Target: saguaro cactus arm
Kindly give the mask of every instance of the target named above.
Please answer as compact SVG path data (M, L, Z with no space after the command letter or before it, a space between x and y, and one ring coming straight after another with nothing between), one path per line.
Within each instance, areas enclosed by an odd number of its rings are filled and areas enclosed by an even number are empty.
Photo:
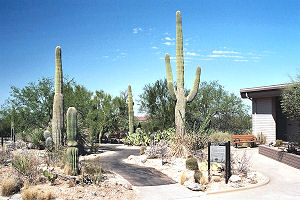
M169 54L166 54L165 59L166 68L167 80L167 85L170 95L172 98L172 99L176 100L176 92L174 86L172 71L170 63L170 59Z
M200 80L201 70L200 66L198 66L196 72L194 81L192 89L186 99L188 101L186 102L191 102L193 100L196 95L198 91Z
M55 66L56 64L55 73L55 93L62 93L62 81L63 77L62 73L62 69L61 52L61 47L59 46L57 46L55 50Z
M184 88L184 66L183 49L183 41L182 28L182 24L181 15L180 11L177 11L176 14L176 62L177 80L177 88Z

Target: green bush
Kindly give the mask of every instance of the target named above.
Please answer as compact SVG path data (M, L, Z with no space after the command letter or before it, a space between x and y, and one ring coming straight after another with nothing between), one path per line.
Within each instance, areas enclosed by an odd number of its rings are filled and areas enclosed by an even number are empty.
M12 163L13 168L23 177L29 181L29 183L34 183L36 180L36 178L39 173L37 169L38 163L35 157L31 155L18 155L13 158Z
M212 142L218 143L222 143L227 142L232 140L232 134L231 134L227 132L215 131L209 136L209 140Z
M101 166L100 165L99 161L95 160L84 161L81 171L82 175L82 181L83 183L87 183L100 184L101 181L103 181L103 171Z
M39 129L35 129L29 134L29 138L30 142L34 144L37 148L41 149L43 148L43 144L45 140L43 131Z
M196 158L188 158L186 161L186 168L190 170L199 170L198 163Z
M143 155L145 153L146 147L147 146L141 146L140 151L140 155Z
M283 141L281 140L276 140L275 143L274 147L275 146L276 147L280 147L282 145Z

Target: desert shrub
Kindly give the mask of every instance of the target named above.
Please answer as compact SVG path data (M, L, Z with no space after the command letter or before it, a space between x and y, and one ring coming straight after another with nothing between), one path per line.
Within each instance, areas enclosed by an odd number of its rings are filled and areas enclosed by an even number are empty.
M11 176L10 176L3 179L1 185L1 192L2 196L9 196L14 194L20 191L21 188L23 184L21 180L15 177Z
M282 145L283 141L281 140L275 140L275 145L273 146L278 147L280 147Z
M33 143L37 148L42 149L44 146L44 142L42 142L46 140L44 139L44 135L43 131L40 129L34 129L34 130L30 132L29 137L29 141Z
M197 170L195 170L194 175L194 180L196 183L200 183L200 182L202 175L201 171Z
M244 150L242 154L236 154L232 155L232 163L233 169L232 169L234 174L243 174L248 172L249 170L250 172L251 162L251 156L246 153Z
M146 147L147 146L141 146L140 149L140 155L143 155L145 153Z
M88 184L100 184L100 182L104 180L103 172L102 168L99 163L99 161L91 160L87 161L86 161L83 163L82 164L81 172L82 176L82 182Z
M257 140L258 140L260 144L266 144L266 136L261 133L257 135Z
M57 174L53 174L49 172L46 170L39 169L41 170L40 171L44 176L44 177L48 179L48 181L52 184L50 185L54 185L54 181L57 179L58 175Z
M0 151L0 165L8 165L9 161L12 157L11 153L8 151Z
M21 192L22 198L22 200L49 200L54 198L52 192L49 190L45 188L41 188L38 186L30 186L28 187L23 189L22 194Z
M203 149L207 146L208 140L208 134L204 133L200 134L202 133L195 134L197 133L194 133L190 134L186 134L183 136L176 136L174 140L172 141L171 146L171 150L170 154L173 156L178 157L187 157L188 155L195 154L201 149Z
M150 145L145 151L145 155L150 159L155 158L159 158L163 157L163 156L168 154L168 144L163 141L158 142L160 143Z
M15 170L24 178L30 183L34 183L37 179L37 177L39 174L37 167L38 166L38 162L35 156L26 154L28 155L15 155L12 161L12 165L14 169Z
M215 131L209 136L209 140L212 142L218 143L222 143L226 142L231 141L232 137L233 136L229 133L220 131Z
M186 161L186 168L190 170L199 170L197 159L192 157L193 158L188 158Z
M53 166L64 167L64 166L66 162L66 148L61 148L63 149L56 149L52 151L47 151L47 152L46 156L47 154L46 164L49 166Z

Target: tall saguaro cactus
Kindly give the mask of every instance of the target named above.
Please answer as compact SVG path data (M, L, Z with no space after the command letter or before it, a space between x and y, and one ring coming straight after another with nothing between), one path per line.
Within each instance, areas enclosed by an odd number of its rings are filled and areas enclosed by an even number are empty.
M132 86L128 85L128 107L129 111L128 109L129 117L129 133L132 134L133 134L134 128L133 122L134 118L133 105L132 92L131 87Z
M172 75L172 71L170 63L170 58L168 54L166 54L165 59L167 79L167 83L169 92L172 98L176 100L175 113L176 135L179 136L179 135L183 136L185 133L185 113L186 103L192 101L197 94L200 80L201 69L199 65L197 68L195 78L192 89L187 97L185 97L184 86L184 70L183 47L182 24L180 11L176 11L176 60L177 82L177 89L175 89Z
M62 136L63 124L63 96L62 92L63 82L62 63L61 58L61 49L58 45L55 50L55 92L53 104L53 108L52 127L52 135L55 146L57 149L61 144L62 146L62 140L63 134Z
M70 171L72 175L77 175L79 170L78 169L78 157L77 138L77 110L73 107L69 107L67 113L67 137L68 141L67 158L68 163Z

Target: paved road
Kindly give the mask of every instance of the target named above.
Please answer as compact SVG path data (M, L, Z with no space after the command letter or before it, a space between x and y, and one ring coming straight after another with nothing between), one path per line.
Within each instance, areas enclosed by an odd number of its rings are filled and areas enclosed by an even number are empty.
M126 149L116 148L123 145L117 144L101 144L100 150L105 151L111 151L116 152L108 156L104 156L100 158L101 165L105 168L110 169L115 172L122 176L134 186L154 186L172 184L176 183L172 179L167 176L159 171L153 168L149 168L128 164L121 161L126 158L130 155L139 155L139 149Z
M300 199L300 170L289 166L259 154L258 153L258 148L254 149L247 149L247 152L252 155L252 166L258 171L264 174L270 178L270 181L267 185L252 189L242 191L238 191L227 193L207 195L208 200L216 200L220 199L225 200L245 199L250 200L272 200L276 199L281 200L291 200ZM243 151L242 149L239 151Z

